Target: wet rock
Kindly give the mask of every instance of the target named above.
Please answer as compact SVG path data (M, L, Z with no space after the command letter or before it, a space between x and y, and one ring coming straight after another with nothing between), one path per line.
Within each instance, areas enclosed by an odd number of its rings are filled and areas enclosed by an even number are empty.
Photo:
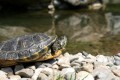
M37 79L39 75L43 69L44 68L37 68L35 71L34 75L32 77L33 80L37 80Z
M13 71L11 67L6 67L8 68L1 68L2 71L7 73L7 75L13 75Z
M8 80L7 75L7 73L0 70L0 80Z
M40 73L37 79L38 80L49 80L47 76L43 73Z
M20 75L21 77L30 78L33 76L34 72L32 69L26 68L27 69L23 69L15 72L16 75Z
M11 80L20 80L22 78L18 75L10 75L8 78Z
M100 66L96 68L95 68L92 73L92 75L96 78L94 79L105 80L114 80L115 76L114 75L109 68L110 67L104 66Z
M75 74L76 76L74 68L65 68L63 69L62 69L61 73L64 77L66 80L71 80L69 79L74 80L75 80Z
M85 71L79 71L81 72L77 73L76 78L76 80L94 80L94 77L89 73Z

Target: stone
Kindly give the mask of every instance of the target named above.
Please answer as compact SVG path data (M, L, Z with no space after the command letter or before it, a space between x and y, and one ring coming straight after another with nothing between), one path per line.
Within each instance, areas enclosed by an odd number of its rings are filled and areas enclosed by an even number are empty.
M78 66L74 66L71 68L74 68L76 73L77 73L82 70L82 67Z
M87 52L83 51L82 54L83 55L86 57L89 55Z
M49 80L47 76L43 73L40 73L37 79L38 80Z
M107 57L106 57L102 55L97 55L96 57L96 61L99 62L103 63L107 63L108 61Z
M20 80L22 78L18 75L11 75L7 77L11 80Z
M20 75L21 77L30 78L33 76L34 72L32 69L26 68L27 69L23 69L15 72L16 75Z
M43 69L44 68L37 68L35 71L34 75L32 77L33 80L37 80L37 79L39 75Z
M100 65L102 66L97 67L93 70L92 74L95 78L97 80L97 79L102 80L114 80L115 78L114 74L112 73L108 66L104 66Z
M120 57L118 56L114 56L114 60L115 60L114 64L119 66L120 64Z
M30 66L26 68L28 68L34 70L37 68L34 66Z
M48 76L53 75L53 69L46 67L48 68L42 68L44 69L40 72L43 73Z
M56 63L55 65L52 66L53 69L57 69L58 71L59 67Z
M79 71L81 72L77 73L76 78L76 80L94 80L94 77L89 73L85 71Z
M36 65L37 68L43 68L47 67L51 67L53 66L49 63L47 63L37 62Z
M1 68L2 71L7 73L7 75L13 75L13 71L11 67L7 67L5 68Z
M8 80L7 75L7 73L0 70L0 80Z
M85 59L84 61L89 62L95 62L96 61L96 57L90 54L88 54Z
M92 63L87 63L83 65L82 68L84 70L88 72L92 72L93 71L93 67L94 67Z
M16 72L25 68L24 67L23 65L16 65L14 71L16 75Z
M65 79L68 80L75 80L75 74L76 76L75 69L73 68L64 68L63 70L62 68L61 75L64 76Z
M120 77L120 66L115 66L111 67L111 69L112 73L113 71L113 74L119 77Z
M33 80L35 79L27 78L22 78L20 79L18 80Z
M70 67L70 61L68 57L63 57L59 58L57 63L60 67L62 70L62 68L66 68Z

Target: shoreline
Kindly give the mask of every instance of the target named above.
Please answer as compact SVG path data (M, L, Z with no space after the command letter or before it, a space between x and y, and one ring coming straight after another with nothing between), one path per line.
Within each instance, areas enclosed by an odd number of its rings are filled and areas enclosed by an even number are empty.
M23 64L17 65L14 67L9 67L1 68L0 71L0 80L99 80L120 80L120 53L117 54L112 56L108 56L100 55L94 56L85 52L79 53L72 55L74 54L70 54L67 52L54 59L43 62L36 62L33 64L25 65Z

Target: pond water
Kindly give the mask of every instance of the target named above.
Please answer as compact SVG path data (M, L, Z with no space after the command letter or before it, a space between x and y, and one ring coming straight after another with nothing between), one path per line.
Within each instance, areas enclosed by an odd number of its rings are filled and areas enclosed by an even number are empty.
M67 51L72 54L73 54L84 51L95 55L99 54L110 55L116 54L120 52L120 14L117 14L99 11L76 11L70 11L66 10L68 11L58 11L53 15L48 14L48 12L46 11L31 11L33 12L12 13L6 12L8 13L1 13L0 16L0 42L14 37L26 34L43 32L49 34L57 34L58 36L65 35L68 37L68 43L66 47L66 51Z

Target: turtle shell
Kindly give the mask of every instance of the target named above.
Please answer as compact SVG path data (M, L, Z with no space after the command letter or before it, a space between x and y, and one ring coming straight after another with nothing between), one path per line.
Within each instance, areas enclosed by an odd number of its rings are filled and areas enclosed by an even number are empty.
M57 37L55 36L49 36L43 33L35 33L37 34L26 35L22 36L12 39L5 41L1 43L0 44L0 60L13 60L13 61L22 59L26 57L27 58L31 57L33 55L37 52L41 52L42 53L46 50L45 47L49 47L50 45L54 43Z

